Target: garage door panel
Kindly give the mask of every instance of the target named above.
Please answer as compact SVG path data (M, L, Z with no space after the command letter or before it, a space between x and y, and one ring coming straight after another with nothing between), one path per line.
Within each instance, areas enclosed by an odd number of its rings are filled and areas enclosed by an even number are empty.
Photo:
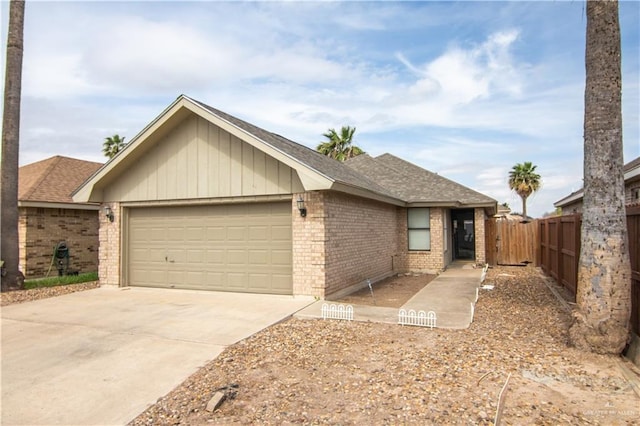
M227 250L227 257L226 255L227 264L233 266L239 265L243 266L243 267L247 265L247 254L246 250Z
M169 248L166 250L167 256L167 261L170 263L184 263L186 260L186 250L183 249Z
M231 226L227 228L227 241L239 241L243 242L246 241L246 228L242 226Z
M206 252L206 258L205 262L213 266L217 266L218 267L226 263L226 258L225 251L221 249L215 250L209 248Z
M187 252L187 260L186 258L187 263L192 264L201 265L206 262L205 261L206 258L205 253L202 249L188 249Z
M268 242L270 238L269 237L269 226L249 226L249 239L253 242L261 241Z
M180 226L180 227L173 226L168 228L163 233L167 236L165 238L169 240L170 241L183 241L184 239L184 227Z
M260 265L265 266L269 264L269 250L249 250L249 256L248 261L250 265Z
M272 274L271 279L271 289L273 293L286 294L290 294L291 284L291 279L290 275L281 274L283 275Z
M245 289L247 285L247 273L227 273L227 286L232 289L239 290Z
M206 228L206 235L209 242L218 242L225 241L227 237L226 232L226 228L219 226L211 226Z
M271 240L274 241L291 242L291 225L289 224L287 225L275 225L271 227Z
M230 205L178 207L130 208L129 213L128 284L133 285L286 294L292 294L291 229L291 203L263 203Z
M271 250L271 265L278 265L288 267L292 264L292 255L290 250Z

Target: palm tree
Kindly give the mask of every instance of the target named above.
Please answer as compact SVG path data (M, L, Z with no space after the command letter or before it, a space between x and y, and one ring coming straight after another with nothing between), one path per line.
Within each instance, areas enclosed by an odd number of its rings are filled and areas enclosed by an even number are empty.
M21 90L24 34L24 16L25 4L24 0L10 0L9 21L7 44L3 121L2 130L1 179L0 201L1 207L1 234L0 255L2 267L1 291L17 288L22 288L24 278L19 269L18 208L18 177L19 155L19 131L21 100Z
M574 322L569 331L570 342L579 349L599 353L620 354L628 343L631 306L631 271L625 213L622 147L621 78L621 52L618 1L586 1L587 28L586 33L586 75L584 129L584 189L580 252L576 298L577 309L574 313Z
M103 143L103 154L110 159L114 157L117 153L123 149L126 144L124 143L125 137L121 137L117 134L113 135L115 136L110 137L106 137Z
M325 155L340 161L344 161L348 159L364 153L362 149L352 144L353 140L353 136L356 130L355 126L352 128L349 126L342 126L341 130L339 135L334 128L332 128L322 135L329 140L321 143L317 146L317 151Z
M541 176L535 172L537 167L530 162L524 162L524 164L518 163L514 165L509 173L509 181L508 181L510 189L515 191L521 197L522 201L523 218L527 221L527 216L526 203L527 199L531 194L539 189L541 184Z

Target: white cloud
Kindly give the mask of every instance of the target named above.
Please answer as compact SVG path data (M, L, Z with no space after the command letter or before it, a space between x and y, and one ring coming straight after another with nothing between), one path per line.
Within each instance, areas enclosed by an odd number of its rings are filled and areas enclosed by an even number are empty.
M236 3L230 2L131 2L119 3L93 2L33 3L29 5L26 30L21 165L55 153L99 160L103 137L117 133L131 138L182 92L308 146L314 146L328 127L357 126L356 140L373 154L391 152L517 207L520 199L508 190L504 177L515 162L532 161L539 166L544 182L543 189L529 202L532 214L552 209L551 204L580 185L584 78L583 56L583 24L581 7L563 2L544 3L446 2L385 3L281 2ZM623 91L626 158L638 155L638 100L637 43L622 53L626 66ZM627 29L636 26L629 34L637 34L637 22L624 21ZM623 2L620 10L632 7Z

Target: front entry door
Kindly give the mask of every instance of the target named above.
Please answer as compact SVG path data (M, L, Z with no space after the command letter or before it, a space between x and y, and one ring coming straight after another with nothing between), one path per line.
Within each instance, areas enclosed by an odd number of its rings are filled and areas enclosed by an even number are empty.
M475 238L474 209L460 209L458 210L451 210L451 215L453 235L454 245L454 260L475 260Z

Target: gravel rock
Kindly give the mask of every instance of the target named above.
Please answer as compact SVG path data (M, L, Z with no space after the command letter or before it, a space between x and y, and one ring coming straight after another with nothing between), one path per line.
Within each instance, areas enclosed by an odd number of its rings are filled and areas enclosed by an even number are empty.
M16 303L20 303L53 297L66 294L93 289L99 287L99 281L87 282L78 284L64 285L52 287L47 287L25 290L20 290L4 292L0 293L0 306L6 306Z
M500 267L489 270L485 284L495 284L494 290L481 290L474 321L469 329L455 331L370 323L291 319L268 328L232 346L132 421L132 425L261 424L492 424L497 408L498 397L508 375L512 374L505 396L501 422L512 425L531 424L549 425L564 424L638 424L640 401L617 367L615 357L583 353L568 346L567 337L570 315L545 284L546 280L537 268ZM215 391L237 385L235 399L227 399L214 413L205 410Z

